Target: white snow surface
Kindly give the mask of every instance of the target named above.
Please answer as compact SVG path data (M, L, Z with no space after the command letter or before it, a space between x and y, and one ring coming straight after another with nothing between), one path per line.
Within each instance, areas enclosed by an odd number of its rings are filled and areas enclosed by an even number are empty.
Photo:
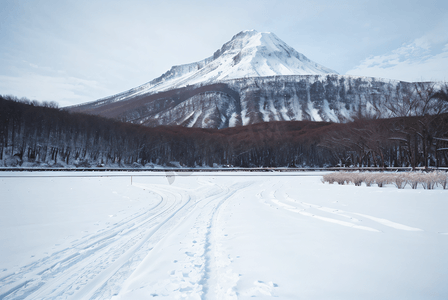
M98 100L99 104L103 101L112 99L113 102L124 100L140 95L154 93L201 83L213 83L231 79L251 77L289 75L316 75L337 74L337 72L312 61L288 45L273 33L267 32L259 32L255 30L246 30L235 35L230 41L226 43L210 57L197 62L172 67L169 71L157 78L147 83L122 93L113 96Z
M448 217L448 190L397 189L391 185L383 188L330 185L321 183L321 173L312 172L282 173L202 173L146 172L132 173L106 172L85 174L65 172L50 173L2 172L0 178L0 299L247 299L255 297L261 299L440 299L448 299Z

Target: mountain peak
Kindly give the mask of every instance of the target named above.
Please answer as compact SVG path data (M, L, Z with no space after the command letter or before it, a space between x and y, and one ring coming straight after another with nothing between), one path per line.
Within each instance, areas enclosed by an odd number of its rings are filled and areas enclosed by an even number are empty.
M272 32L259 32L255 30L244 30L235 35L211 56L200 61L188 64L175 66L159 77L143 85L112 97L115 101L124 100L130 97L143 94L149 94L200 83L217 83L225 80L249 77L280 76L287 75L314 75L337 74L337 72L311 61L304 55L298 52L280 39Z
M242 37L246 37L255 35L259 33L257 30L251 29L253 30L244 30L240 32L233 36L231 40L237 39Z
M215 59L225 52L230 52L232 53L236 51L241 51L246 48L246 49L251 48L255 48L258 46L266 46L273 43L271 42L274 40L284 43L274 34L269 32L259 32L255 30L244 30L233 36L231 40L223 45L221 49L217 50L214 55L214 59Z
M206 74L201 70L201 76L215 80L233 79L243 77L275 76L276 75L319 75L333 73L337 74L337 72L313 62L278 38L274 33L266 32L259 32L255 30L245 30L237 34L228 42L215 52L210 63L208 64L210 73Z

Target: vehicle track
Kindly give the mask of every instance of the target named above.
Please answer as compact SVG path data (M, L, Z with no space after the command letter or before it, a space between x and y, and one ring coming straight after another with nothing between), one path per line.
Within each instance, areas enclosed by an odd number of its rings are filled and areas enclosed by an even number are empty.
M247 183L221 186L209 181L197 178L200 188L195 189L179 188L174 186L134 184L137 188L150 190L150 195L156 200L153 205L115 223L106 228L71 242L68 247L22 267L17 271L0 279L0 299L109 299L119 294L124 283L159 242L169 236L174 229L188 222L194 224L187 238L194 238L195 247L184 252L185 257L183 267L189 269L190 273L186 274L180 270L173 270L170 280L173 287L184 294L195 295L201 299L212 299L213 289L208 296L210 287L216 285L214 274L216 274L212 243L214 221L217 217L217 211L224 202ZM186 276L192 276L186 280Z
M145 253L150 250L149 243L154 234L177 213L185 207L190 201L189 196L167 192L161 193L153 189L153 193L157 195L159 199L157 203L145 211L133 215L116 223L102 231L86 236L79 241L74 241L69 247L20 268L18 272L6 276L0 280L0 289L7 291L0 294L0 299L34 299L44 297L48 299L61 299L78 298L82 296L90 298L90 294L94 294L97 286L103 284L120 269L126 269L130 271L133 264L144 257Z
M309 199L305 201L300 200L298 196L292 197L285 191L285 187L278 182L276 182L266 186L264 190L257 196L260 198L270 199L268 203L273 203L278 207L288 211L296 213L300 215L343 226L373 232L383 232L382 227L386 226L387 227L401 230L418 232L423 230L419 228L412 227L385 219L355 212L346 211L339 208L333 208L309 203L313 199ZM360 224L368 223L369 226L362 225ZM366 222L365 222L366 219L370 222Z

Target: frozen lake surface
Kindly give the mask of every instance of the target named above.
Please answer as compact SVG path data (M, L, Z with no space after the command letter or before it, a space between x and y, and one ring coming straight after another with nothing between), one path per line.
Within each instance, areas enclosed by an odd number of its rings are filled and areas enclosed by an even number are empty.
M314 172L282 173L188 173L167 177L162 173L143 172L128 174L124 173L16 172L1 172L0 181L0 299L248 299L254 297L265 299L276 297L280 299L448 299L448 190L398 189L391 185L383 188L330 185L321 183L321 173Z

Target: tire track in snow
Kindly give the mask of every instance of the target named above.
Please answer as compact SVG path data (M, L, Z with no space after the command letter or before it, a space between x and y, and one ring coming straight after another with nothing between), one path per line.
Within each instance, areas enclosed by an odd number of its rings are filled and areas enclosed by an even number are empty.
M211 299L217 299L217 296L221 290L229 287L223 287L222 281L220 281L219 271L222 264L220 261L216 261L218 257L223 257L222 253L217 253L219 249L216 244L217 240L216 224L220 209L225 202L239 190L251 185L251 183L238 183L226 188L226 193L222 196L217 198L215 201L219 201L214 206L210 214L205 238L205 250L204 255L205 259L204 274L201 283L203 286L203 294L201 298L202 300Z
M238 191L249 185L245 183L239 183L219 185L215 183L198 180L199 183L205 186L202 191L188 191L200 195L199 199L196 199L196 206L188 213L184 214L175 227L165 235L164 239L156 246L153 253L146 258L135 272L126 281L120 293L111 299L128 299L157 297L161 299L222 299L216 297L216 291L220 289L221 282L218 277L222 264L217 258L223 256L216 244L216 221L222 206ZM158 262L154 266L153 261ZM166 278L161 274L167 274Z
M297 204L301 205L301 208L285 203L284 204L285 200L296 203L298 202L293 199L286 194L283 190L283 184L276 188L273 187L276 186L280 183L278 182L272 184L269 191L267 196L263 196L266 190L264 190L257 196L260 198L266 198L279 207L288 211L294 212L304 216L314 218L323 221L340 225L348 227L370 231L376 232L380 232L380 231L370 227L362 226L349 222L323 216L313 213L308 212L305 206L299 203Z
M371 216L354 212L342 211L344 210L330 208L301 201L291 198L284 190L282 186L274 189L276 183L272 185L268 198L274 203L283 209L309 217L315 218L323 221L357 229L375 232L382 232L381 230L366 226L362 226L355 223L362 221L350 215L356 215L368 219L385 226L400 230L413 231L424 231L421 229L412 227L381 218ZM331 216L336 216L348 219L348 221L345 221L322 215L319 211L329 214ZM265 190L258 195L261 197ZM290 204L300 205L300 208L296 206ZM311 208L314 212L307 211Z
M96 245L107 241L115 236L132 224L132 222L140 218L149 212L142 212L144 213L137 213L126 218L114 224L115 227L109 230L105 229L83 237L83 240L79 241L77 240L73 241L71 247L55 252L49 256L22 267L20 271L2 278L0 278L0 288L9 281L16 281L18 277L22 276L23 273L29 273L44 266L48 267L36 274L40 275L50 270L54 269L77 256L78 256L78 250L82 252L87 249L92 248ZM152 211L158 208L162 203L162 198L160 198L158 203L157 203L152 207L148 211ZM73 247L77 250L74 254L70 254Z
M123 286L123 282L128 278L144 259L148 253L145 251L142 253L137 253L119 270L104 283L102 287L97 290L90 299L108 299L119 294ZM189 199L188 208L186 203L174 214L177 214L183 208L183 212L179 215L176 215L176 218L172 217L166 220L165 224L168 223L172 223L162 230L157 230L149 243L151 244L150 249L151 249L161 240L167 236L174 227L178 226L180 222L190 214L192 209L198 205L201 201L196 199L194 195L190 193L185 196ZM163 195L176 195L181 196L180 192L174 193L172 192L178 188L172 186L168 189L162 186L160 186L157 192ZM178 190L184 193L189 190L180 189Z
M343 210L330 208L303 202L298 203L304 207L308 207L312 208L333 214L347 218L348 218L356 222L362 221L351 216L348 214L357 215L369 219L376 222L376 223L396 229L408 231L424 231L421 229L412 227L391 221L386 219L375 217L369 215L352 212L345 211ZM298 202L293 199L288 196L291 201Z
M81 289L88 287L89 291L84 291L85 295L90 294L98 287L91 282L99 284L105 281L119 269L128 262L130 257L137 252L154 234L158 230L182 208L189 203L189 199L185 200L172 194L170 198L159 194L159 201L152 207L142 213L138 213L114 224L111 228L86 237L80 241L75 242L68 248L57 252L43 259L23 267L17 272L3 278L0 282L0 288L4 294L0 294L0 299L23 299L30 298L34 299L42 297L49 299L67 299L72 296L76 298ZM151 249L140 249L145 253Z
M202 299L225 300L234 300L238 299L237 283L240 279L240 274L233 271L232 267L233 258L226 252L225 247L227 234L224 233L226 227L225 222L220 224L221 212L226 211L230 201L224 201L216 210L213 220L212 230L210 236L211 244L210 253L213 258L211 261L211 270L209 278L209 283L210 287L207 294ZM237 192L253 184L253 182L246 182L232 187L238 190L233 195Z
M193 217L190 221L184 220L181 224L186 224L192 221L194 225L188 233L185 240L181 241L184 246L178 251L183 252L182 257L177 264L177 268L171 271L169 280L163 279L153 285L156 287L151 287L152 295L156 295L172 299L182 298L189 299L215 299L214 292L215 281L212 277L216 273L214 259L214 229L217 213L222 204L236 192L235 188L215 184L210 182L200 181L201 184L208 185L211 192L207 192L201 200L202 204L198 214ZM193 241L190 245L187 241Z
M224 203L238 191L252 184L250 181L245 183L235 183L229 186L213 185L221 190L218 194L209 196L204 199L205 205L201 209L201 213L197 216L194 229L193 227L195 241L202 244L202 249L197 248L195 252L188 252L187 254L191 259L190 266L186 267L192 269L194 274L200 274L199 280L193 280L188 283L183 281L184 285L179 291L183 292L178 296L188 299L200 299L204 300L211 299L231 299L227 297L221 298L217 297L223 289L234 288L226 286L222 281L220 276L223 263L218 258L224 257L217 245L216 223L219 215L220 210ZM227 274L229 269L224 270Z
M127 278L134 268L130 265L138 265L152 248L148 246L148 243L154 243L158 242L151 239L156 233L163 226L168 222L190 202L191 198L189 196L188 199L184 204L179 203L181 206L174 211L169 211L172 213L166 217L155 227L145 233L146 236L139 241L138 245L133 246L133 249L120 256L118 260L105 272L104 276L99 276L90 282L88 284L84 289L77 293L75 299L79 298L81 296L87 295L87 299L108 298L119 292L119 283L117 286L118 280ZM102 287L97 288L100 282ZM121 269L125 269L121 272L117 272Z

